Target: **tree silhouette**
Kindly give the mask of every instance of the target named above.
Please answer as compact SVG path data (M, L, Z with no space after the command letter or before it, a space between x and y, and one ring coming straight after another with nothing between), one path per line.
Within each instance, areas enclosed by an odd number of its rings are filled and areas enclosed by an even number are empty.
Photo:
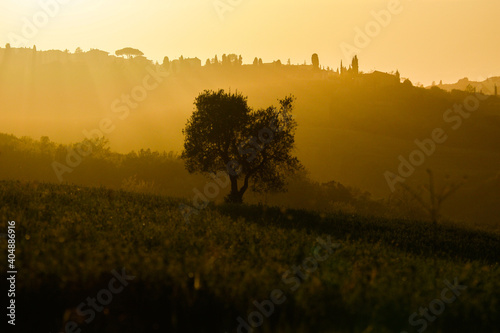
M475 94L476 92L476 86L475 88L472 84L468 84L466 87L465 91L469 94Z
M401 182L401 186L428 212L432 224L433 230L433 242L434 252L436 252L438 247L437 243L438 221L441 216L442 203L446 200L462 186L463 182L454 183L444 186L438 191L436 191L433 172L429 169L426 169L429 176L429 185L423 186L430 198L426 201L424 196L406 184ZM437 268L436 256L434 256L434 266ZM435 269L436 275L434 280L436 284L438 269Z
M130 58L134 56L143 56L144 54L140 50L129 47L127 47L116 51L115 54L118 56L122 56L124 55Z
M259 59L256 57L255 56L253 63L253 65L258 66L259 64Z
M229 54L228 56L228 60L230 64L234 66L235 65L237 65L238 61L238 56L235 54Z
M242 62L242 60L241 56L237 57L239 56L235 54L227 54L229 55L224 54L222 57L222 65L227 66L232 66L239 65L240 63L240 59Z
M443 202L447 199L460 188L463 184L463 182L453 183L447 185L443 187L438 191L436 190L435 185L434 178L432 170L428 169L426 170L429 177L429 185L421 186L429 196L429 198L426 202L425 197L426 196L404 183L401 183L401 186L417 200L427 212L429 215L430 221L434 224L432 225L437 225L438 221L441 216L441 211Z
M404 86L409 87L413 87L413 86L412 82L408 79L405 79L403 83Z
M352 62L351 66L353 74L357 75L358 73L359 75L359 63L357 55L355 55L352 60Z
M279 109L273 106L255 111L249 108L246 97L237 93L225 93L224 90L212 91L206 90L195 99L196 109L187 123L183 132L185 136L184 149L181 155L189 172L210 175L222 172L226 173L230 179L231 189L226 201L234 203L242 203L243 196L252 182L252 189L257 192L266 191L284 191L286 186L285 177L303 168L300 163L292 154L296 124L291 115L294 98L290 96L281 100ZM238 181L242 181L242 185L238 188Z
M168 57L169 56L165 56L163 60L162 66L167 72L170 68L170 61Z
M318 70L319 68L319 58L318 54L314 53L312 56L311 60L312 60L313 69Z

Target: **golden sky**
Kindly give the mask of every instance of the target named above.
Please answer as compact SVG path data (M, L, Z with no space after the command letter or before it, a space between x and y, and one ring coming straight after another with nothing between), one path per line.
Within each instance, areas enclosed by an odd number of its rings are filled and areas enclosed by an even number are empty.
M203 62L216 54L231 53L242 54L245 63L251 63L256 56L267 62L279 59L284 63L290 58L292 63L310 62L312 53L318 53L321 65L337 68L341 59L349 55L341 47L354 47L360 59L360 69L367 72L376 69L389 72L398 69L403 77L408 77L415 83L429 84L433 81L453 82L466 76L473 80L500 75L500 0L310 0L306 1L284 0L0 0L0 44L10 43L15 47L17 37L22 37L20 44L37 45L38 50L57 49L74 51L78 47L84 49L97 48L111 52L127 46L138 48L150 59L162 61L163 57L199 57ZM368 28L371 35L365 38L358 36ZM25 27L35 23L39 26L34 31ZM382 12L390 16L380 14L378 24L374 14Z

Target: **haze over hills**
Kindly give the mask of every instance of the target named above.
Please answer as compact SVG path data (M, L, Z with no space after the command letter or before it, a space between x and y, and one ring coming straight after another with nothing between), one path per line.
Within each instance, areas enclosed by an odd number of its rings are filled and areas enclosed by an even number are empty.
M322 0L300 1L278 0L5 0L0 2L0 215L0 250L5 256L0 265L9 303L4 313L11 331L127 333L147 332L400 333L438 333L477 332L500 333L500 70L498 37L500 0Z
M400 78L398 73L362 73L362 59L340 69L321 69L321 57L315 65L285 65L278 62L264 64L257 58L247 66L237 54L224 55L203 61L196 58L166 59L163 64L153 63L143 56L117 57L100 50L72 53L68 51L0 48L0 98L2 102L0 132L36 138L47 136L53 141L63 143L77 142L99 133L109 139L111 149L123 153L144 148L155 150L181 152L183 142L182 130L193 109L193 100L205 89L221 89L243 92L252 108L261 108L276 104L276 99L292 93L297 99L295 114L298 124L296 139L298 156L308 170L310 178L321 182L337 181L369 191L377 197L390 195L391 187L387 173L397 175L403 160L409 161L411 153L422 148L416 142L427 142L436 128L441 128L446 138L442 143L434 143L432 150L407 178L411 184L421 184L426 181L426 169L433 169L442 180L448 175L454 179L468 177L469 181L448 207L452 207L492 187L491 180L497 179L500 169L500 141L497 136L500 125L500 99L494 95L495 78L474 86L480 99L476 109L469 113L466 103L475 92L455 90L465 85L445 86L428 89L413 86L411 82ZM101 131L103 120L108 133Z

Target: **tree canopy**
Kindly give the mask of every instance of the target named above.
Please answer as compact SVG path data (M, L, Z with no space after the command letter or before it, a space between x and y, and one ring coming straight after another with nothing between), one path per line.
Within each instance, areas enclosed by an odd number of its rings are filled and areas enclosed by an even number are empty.
M226 200L230 202L238 203L242 202L244 194L249 187L258 192L265 191L284 191L286 187L286 177L303 168L298 159L292 155L295 144L294 134L297 125L291 114L293 108L294 96L289 96L279 101L280 107L271 106L265 109L253 110L247 105L247 98L238 93L225 93L224 90L212 91L206 90L195 99L196 108L183 131L185 137L183 156L187 170L191 173L195 172L211 175L223 172L227 174L230 180L231 188Z
M133 56L140 56L145 55L140 50L129 47L127 47L116 51L115 54L118 56L122 56L124 55L130 58Z
M314 53L312 56L312 64L314 69L319 69L319 58L318 54Z

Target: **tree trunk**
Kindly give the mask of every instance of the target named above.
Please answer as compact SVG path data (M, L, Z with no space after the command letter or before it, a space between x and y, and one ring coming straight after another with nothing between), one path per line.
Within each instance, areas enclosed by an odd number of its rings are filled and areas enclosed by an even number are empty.
M237 176L234 176L230 175L231 186L231 190L229 194L226 198L226 202L231 203L242 203L242 196L243 194L238 191Z
M243 203L243 199L242 199L244 194L248 188L249 184L249 180L250 176L246 175L245 177L243 186L238 191L237 176L230 176L231 186L231 190L230 194L226 197L226 201L230 203L236 203L240 204Z
M239 193L241 197L241 199L248 188L249 184L249 180L250 176L248 173L245 177L244 181L244 185L242 187L239 191Z

